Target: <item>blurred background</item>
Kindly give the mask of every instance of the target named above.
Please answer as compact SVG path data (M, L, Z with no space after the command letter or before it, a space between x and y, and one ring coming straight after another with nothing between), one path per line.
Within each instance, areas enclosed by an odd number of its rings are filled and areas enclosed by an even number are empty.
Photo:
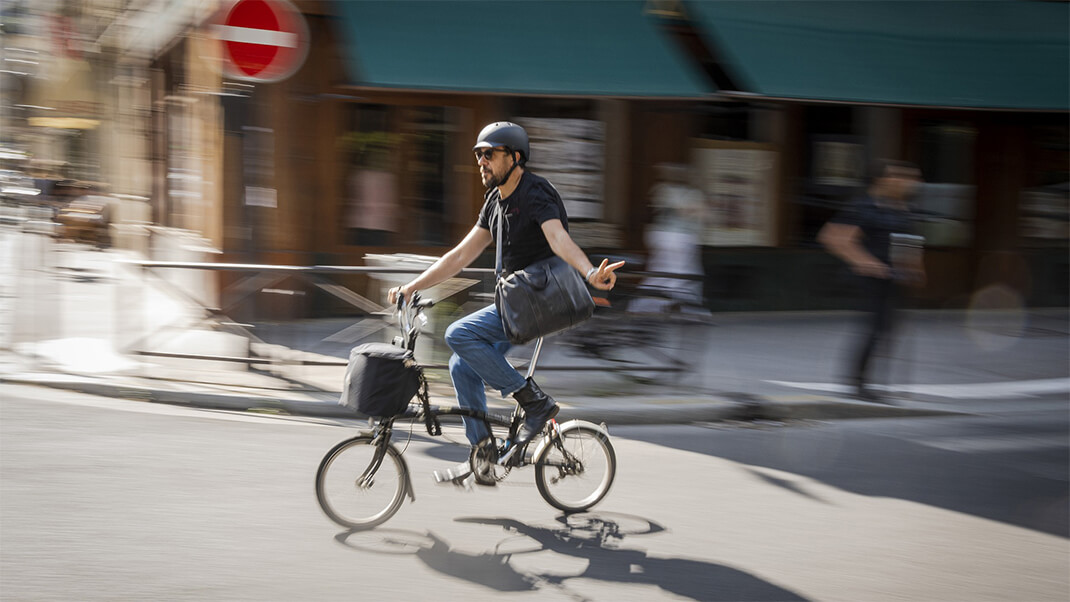
M560 1L0 0L0 578L3 600L351 600L355 591L381 599L494 599L539 595L539 600L1070 600L1068 488L1070 368L1070 3L1033 0L946 1ZM532 137L531 169L554 183L567 205L572 236L590 256L627 259L617 286L586 325L546 340L538 380L575 417L610 424L621 465L612 493L594 514L553 516L524 475L486 495L430 486L430 473L470 457L459 424L432 440L407 424L404 444L418 496L381 531L339 534L312 500L312 476L325 451L363 422L337 403L351 347L394 337L384 292L447 251L470 230L484 201L472 146L481 127L498 119L521 123ZM867 188L867 165L877 157L912 161L925 179L912 203L925 243L926 284L904 300L906 319L869 374L890 405L854 402L843 371L854 346L859 290L849 269L815 240L824 223ZM470 270L429 292L438 302L417 348L436 403L453 404L443 326L492 299L493 244Z
M1000 286L1002 303L1060 308L1068 303L1068 5L1061 2L693 2L668 0L584 2L381 2L158 0L1 0L0 143L4 210L9 219L48 218L37 229L152 259L291 265L371 266L370 256L437 256L461 239L474 222L483 194L470 148L482 125L508 119L525 125L533 139L532 169L553 181L567 203L574 237L592 255L625 256L638 271L651 251L647 231L659 215L656 188L665 172L701 192L701 204L689 214L700 245L703 303L709 311L815 310L853 307L846 268L816 245L815 234L829 217L865 188L866 164L880 156L917 162L926 182L915 201L927 243L928 286L918 294L917 307L966 308L988 287ZM242 320L323 317L353 312L353 303L295 278L274 283L286 296L232 290L242 274L218 272L196 285L203 302ZM337 278L344 287L377 300L383 282L360 273ZM492 251L477 265L492 266Z

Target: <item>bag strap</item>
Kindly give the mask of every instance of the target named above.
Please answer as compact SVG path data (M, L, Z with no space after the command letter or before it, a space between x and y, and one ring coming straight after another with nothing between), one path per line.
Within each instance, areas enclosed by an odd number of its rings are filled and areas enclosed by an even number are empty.
M496 256L495 277L496 281L501 279L503 268L502 262L503 244L502 238L504 213L500 199L496 202L498 216L496 242Z

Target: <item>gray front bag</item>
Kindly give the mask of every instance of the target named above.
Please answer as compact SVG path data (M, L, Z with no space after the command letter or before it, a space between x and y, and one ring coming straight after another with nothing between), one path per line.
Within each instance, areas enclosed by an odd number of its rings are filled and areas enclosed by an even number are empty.
M343 384L341 403L356 413L376 417L388 417L403 413L421 386L422 374L410 351L385 343L369 343L354 348L351 352Z

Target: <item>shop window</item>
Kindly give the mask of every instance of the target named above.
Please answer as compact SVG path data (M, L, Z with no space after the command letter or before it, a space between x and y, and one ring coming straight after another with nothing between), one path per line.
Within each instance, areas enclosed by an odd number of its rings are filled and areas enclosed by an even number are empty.
M1028 186L1022 191L1019 205L1020 217L1020 233L1024 245L1031 247L1066 247L1070 238L1070 150L1070 127L1065 123L1034 126L1029 133L1033 145ZM1059 279L1065 283L1065 270Z
M856 133L856 112L852 106L806 106L802 117L805 129L797 178L793 182L794 191L788 191L794 200L797 219L794 230L794 241L797 246L817 247L816 236L825 223L864 190L866 161L865 139Z
M405 246L446 246L454 243L453 221L447 198L451 183L451 170L447 169L450 134L456 127L447 107L406 107L353 103L347 108L346 129L339 142L343 170L341 204L341 237L345 244L366 247Z
M384 246L394 244L398 229L398 217L397 136L390 131L390 108L384 105L362 104L351 104L347 108L345 133L341 136L340 149L343 156L343 171L341 219L342 237L345 244L359 246Z
M918 230L924 236L928 247L966 247L972 243L974 210L976 202L975 161L977 131L969 124L953 122L924 122L920 128L920 166L924 181L919 190L913 204L919 220Z
M447 168L449 135L452 128L446 118L447 109L442 107L414 107L403 110L403 122L401 128L404 133L405 147L402 170L405 175L405 183L403 205L413 218L409 223L410 239L420 245L429 246L440 246L454 244L449 229L450 220L447 211L447 179L450 172Z

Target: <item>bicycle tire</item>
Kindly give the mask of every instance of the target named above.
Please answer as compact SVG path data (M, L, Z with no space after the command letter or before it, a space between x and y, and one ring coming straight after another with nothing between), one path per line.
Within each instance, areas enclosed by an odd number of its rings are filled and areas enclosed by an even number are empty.
M569 513L585 511L600 502L610 490L615 476L616 464L615 451L606 432L592 424L573 421L561 426L558 433L553 433L537 452L534 460L536 484L541 496L553 507Z
M368 475L371 479L362 484L362 477L374 467L379 446L372 435L363 434L341 442L325 455L317 471L315 486L318 501L321 508L330 519L340 525L353 530L370 529L390 519L399 509L408 490L407 468L401 455L393 445L385 443L385 453L378 467Z

